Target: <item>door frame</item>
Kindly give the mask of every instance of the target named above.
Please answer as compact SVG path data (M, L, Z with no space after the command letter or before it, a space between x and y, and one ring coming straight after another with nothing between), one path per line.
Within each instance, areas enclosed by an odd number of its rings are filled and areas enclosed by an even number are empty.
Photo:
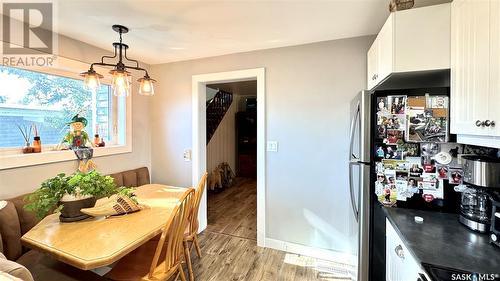
M206 84L223 83L257 80L257 245L263 247L265 246L266 237L265 233L266 209L266 190L265 186L266 180L265 127L266 123L265 114L265 68L250 69L222 72L194 75L192 77L192 180L192 185L196 186L203 173L206 171ZM207 191L202 196L198 218L200 223L200 232L207 228Z

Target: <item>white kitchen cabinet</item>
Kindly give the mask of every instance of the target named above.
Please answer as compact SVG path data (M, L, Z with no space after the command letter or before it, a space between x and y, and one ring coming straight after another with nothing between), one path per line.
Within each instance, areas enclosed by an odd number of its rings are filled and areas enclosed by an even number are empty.
M420 274L424 274L419 264L406 247L388 219L386 219L386 281L415 281L419 280Z
M500 136L500 0L492 0L490 6L490 63L491 61L490 70L490 95L491 107L490 109L491 119L497 122L496 126L492 127L492 135L496 136Z
M500 29L500 0L456 0L452 2L451 23L451 80L450 131L457 135L458 142L472 144L491 146L498 146L500 134Z
M446 69L450 68L450 3L444 4L412 9L391 13L374 41L367 54L367 88L371 89L380 84L393 73L397 73Z
M378 38L376 38L376 39L369 50L368 49L367 58L367 77L368 89L370 89L376 86L377 85L377 81L376 77L378 70L379 59L378 48L379 44L378 42Z

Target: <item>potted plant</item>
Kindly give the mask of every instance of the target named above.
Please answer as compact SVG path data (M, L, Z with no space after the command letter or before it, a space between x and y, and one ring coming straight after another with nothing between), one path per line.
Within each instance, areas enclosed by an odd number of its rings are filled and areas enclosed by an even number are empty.
M94 206L98 198L108 197L121 191L114 182L112 177L102 175L96 171L92 171L87 173L77 172L71 175L67 176L63 173L60 174L43 182L40 188L26 198L28 203L24 208L35 213L37 217L41 219L50 213L60 211L60 221L75 221L84 219L90 217L80 212L81 208L90 208Z

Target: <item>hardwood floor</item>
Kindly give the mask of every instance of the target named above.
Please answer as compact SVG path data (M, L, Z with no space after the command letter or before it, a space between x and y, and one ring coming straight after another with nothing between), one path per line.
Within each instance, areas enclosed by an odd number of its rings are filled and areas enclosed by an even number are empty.
M334 278L331 274L317 268L335 268L336 272L342 271L345 265L338 264L292 255L276 250L258 247L256 243L256 180L244 179L239 179L234 186L218 194L209 194L208 201L208 228L199 235L202 254L202 259L198 258L193 250L191 256L196 281L292 281L327 280L351 280L346 278ZM304 266L297 265L293 261L307 260Z
M236 178L233 186L219 193L208 193L208 222L207 231L235 236L252 240L256 240L256 225L257 201L256 180L247 178Z

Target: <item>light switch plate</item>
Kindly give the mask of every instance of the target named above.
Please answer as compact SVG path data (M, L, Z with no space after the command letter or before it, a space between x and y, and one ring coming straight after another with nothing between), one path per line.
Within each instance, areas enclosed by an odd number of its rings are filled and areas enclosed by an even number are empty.
M191 149L185 149L183 155L184 161L188 162L192 160L191 153Z
M267 149L265 149L269 152L277 152L278 150L278 142L276 141L267 141Z

